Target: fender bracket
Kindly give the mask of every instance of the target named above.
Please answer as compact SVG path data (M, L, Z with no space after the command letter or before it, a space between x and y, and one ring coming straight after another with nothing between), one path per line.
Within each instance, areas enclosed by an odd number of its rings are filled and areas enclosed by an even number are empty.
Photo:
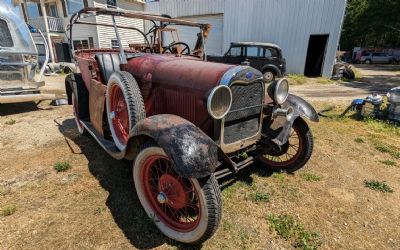
M289 95L286 101L281 105L286 108L290 106L295 110L295 114L297 114L302 117L314 122L318 122L319 118L318 114L311 104L306 101L300 97L295 95L289 94Z

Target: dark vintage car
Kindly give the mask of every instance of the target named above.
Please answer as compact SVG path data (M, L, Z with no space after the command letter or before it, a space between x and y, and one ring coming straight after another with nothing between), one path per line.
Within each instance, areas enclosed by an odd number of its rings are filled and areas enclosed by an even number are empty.
M133 160L133 180L140 201L145 211L164 235L181 242L195 244L203 242L212 236L220 223L222 210L221 194L217 180L233 174L257 161L271 170L292 172L304 166L311 156L313 148L313 137L305 119L318 122L318 116L312 106L302 99L288 93L288 82L284 78L266 85L261 72L249 66L225 64L205 61L204 43L210 29L210 25L169 18L153 14L123 11L112 9L85 8L70 18L70 41L72 41L72 29L78 25L100 25L113 27L119 40L119 29L131 28L144 35L149 53L123 49L120 41L120 49L95 49L72 51L81 71L66 77L66 88L69 101L72 106L79 133L89 133L113 158ZM154 24L153 30L172 24L189 26L200 30L197 43L189 55L152 53L153 45L143 31L125 26L117 26L115 16L138 19L149 20ZM110 17L110 23L92 23L83 21L84 16L105 15Z
M277 77L283 77L285 73L286 69L286 62L282 55L282 50L278 45L270 43L252 42L239 42L237 43L232 43L228 51L222 57L216 56L208 56L208 61L220 62L224 63L241 65L239 64L248 64L252 67L262 72L267 83L273 81Z

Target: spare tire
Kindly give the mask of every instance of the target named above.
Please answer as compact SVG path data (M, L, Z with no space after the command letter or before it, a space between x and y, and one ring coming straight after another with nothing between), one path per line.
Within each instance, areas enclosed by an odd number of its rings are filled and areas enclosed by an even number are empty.
M120 151L124 151L126 148L130 131L138 122L146 117L144 103L140 90L136 81L130 73L122 71L117 71L112 74L107 84L106 97L107 118L112 137L116 146Z

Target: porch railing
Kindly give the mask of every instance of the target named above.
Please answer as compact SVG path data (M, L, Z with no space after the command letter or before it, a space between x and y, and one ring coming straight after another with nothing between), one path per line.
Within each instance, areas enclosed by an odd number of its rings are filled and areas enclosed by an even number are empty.
M47 20L50 32L65 32L64 25L63 21L64 22L62 18L52 17L47 17ZM44 32L46 32L45 26L45 22L44 17L40 17L36 18L30 18L28 19L28 23L34 27L39 29L43 31Z

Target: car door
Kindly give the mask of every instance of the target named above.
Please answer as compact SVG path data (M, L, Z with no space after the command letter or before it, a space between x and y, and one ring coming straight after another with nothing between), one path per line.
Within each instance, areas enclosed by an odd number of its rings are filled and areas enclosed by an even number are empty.
M253 67L259 70L261 70L265 63L264 55L265 53L265 49L261 47L251 46L247 46L244 52L245 52L245 57L249 62L251 67Z
M385 59L383 53L373 53L373 62L378 63L384 63L385 61Z
M224 57L224 62L230 64L240 64L245 60L244 55L244 51L243 47L239 46L240 47L231 47Z

